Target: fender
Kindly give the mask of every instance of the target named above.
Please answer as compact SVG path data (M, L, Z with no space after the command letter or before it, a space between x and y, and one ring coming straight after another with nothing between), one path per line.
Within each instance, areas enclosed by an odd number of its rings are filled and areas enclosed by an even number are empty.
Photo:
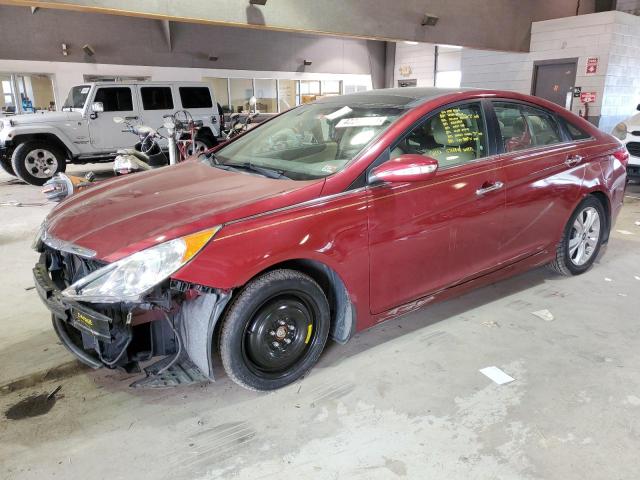
M198 255L196 262L190 262L171 277L175 279L203 285L222 290L229 290L242 286L258 274L275 266L290 261L310 260L326 266L334 271L341 279L355 308L358 321L358 330L369 325L369 255L367 242L362 240L368 236L368 218L367 214L368 190L363 188L304 204L230 223L224 226L218 234ZM268 236L269 242L263 241Z
M65 134L64 131L58 128L41 124L34 124L32 125L21 125L9 131L9 134L13 133L12 140L15 143L21 143L20 138L24 136L37 138L41 135L53 135L62 143L67 151L72 156L76 156L82 153L78 145L73 142L68 135Z

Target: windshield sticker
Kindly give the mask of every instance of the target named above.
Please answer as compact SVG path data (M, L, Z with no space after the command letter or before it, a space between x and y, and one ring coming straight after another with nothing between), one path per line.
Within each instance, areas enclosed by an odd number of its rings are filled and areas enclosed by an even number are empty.
M87 94L89 92L90 88L91 87L85 87L81 89L81 94Z
M337 171L338 167L334 165L328 164L326 165L324 165L321 170L324 173L333 173Z
M335 128L363 127L366 126L380 126L384 124L388 117L384 116L382 117L363 117L349 118L343 119L337 124Z
M353 110L347 106L345 106L330 114L326 115L325 116L326 119L331 120L331 121L348 114Z

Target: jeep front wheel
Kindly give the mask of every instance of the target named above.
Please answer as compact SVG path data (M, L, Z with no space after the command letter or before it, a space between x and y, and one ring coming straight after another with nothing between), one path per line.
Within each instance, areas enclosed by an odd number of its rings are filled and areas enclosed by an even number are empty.
M12 155L11 161L11 165L16 175L21 179L30 184L41 186L49 179L59 172L64 172L66 168L66 162L64 153L56 146L47 141L35 140L24 142L17 146Z
M15 176L15 172L13 170L11 163L11 157L12 156L9 155L5 156L1 156L0 159L0 168L10 175Z

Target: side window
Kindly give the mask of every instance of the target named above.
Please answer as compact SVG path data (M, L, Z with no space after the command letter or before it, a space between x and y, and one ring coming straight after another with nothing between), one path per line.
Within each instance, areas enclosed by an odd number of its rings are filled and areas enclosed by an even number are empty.
M146 110L168 110L173 109L173 101L170 87L140 87L143 109Z
M568 132L570 136L573 140L580 140L587 139L591 138L591 135L585 132L579 128L572 124L568 122L565 122L566 127Z
M213 106L209 89L206 87L179 87L179 91L182 105L182 107L186 109L199 108L210 108Z
M133 106L131 90L129 87L107 87L105 88L99 88L96 93L94 100L96 102L102 102L104 107L104 112L131 111L133 110Z
M545 111L524 105L505 102L495 102L494 109L498 120L503 147L503 151L510 152L559 143L563 141L558 124L554 117Z
M405 135L391 152L391 158L410 153L428 156L438 160L441 169L463 164L470 161L487 156L487 147L482 108L480 103L472 103L444 109L429 117Z

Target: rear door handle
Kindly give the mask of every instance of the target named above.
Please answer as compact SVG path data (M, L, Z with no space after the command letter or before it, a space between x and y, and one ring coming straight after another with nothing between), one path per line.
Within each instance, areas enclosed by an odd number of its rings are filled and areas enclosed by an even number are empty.
M500 181L497 181L485 187L480 188L476 190L476 195L480 196L488 193L494 191L501 189L504 185L504 183Z
M137 116L127 116L123 118L125 118L125 120L138 120L139 117Z
M580 163L583 159L584 158L580 155L575 154L577 155L572 155L568 156L564 163L568 166L574 166Z

